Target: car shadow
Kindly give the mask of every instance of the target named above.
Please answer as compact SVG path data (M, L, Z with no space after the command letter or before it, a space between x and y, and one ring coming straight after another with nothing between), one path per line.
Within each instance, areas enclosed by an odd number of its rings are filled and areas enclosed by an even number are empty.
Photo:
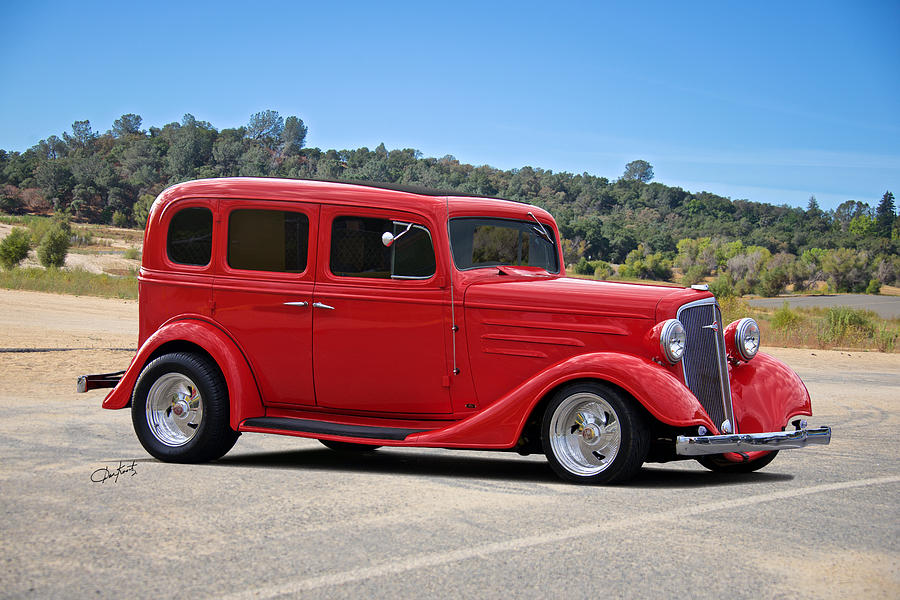
M619 485L623 487L650 488L674 488L717 487L733 485L746 485L790 481L794 479L794 475L782 473L770 472L737 473L733 474L712 472L707 470L680 468L676 462L668 466L652 465L645 465L635 478Z
M335 451L323 448L229 455L207 465L213 467L246 467L266 469L289 469L301 471L320 471L459 478L568 485L557 477L543 458L537 455L521 458L509 453L497 453L496 457L458 451L448 454L443 454L395 449L386 449L365 453ZM645 465L633 479L617 485L629 488L690 488L761 484L794 480L794 475L775 472L760 472L741 474L716 473L704 470L679 467L677 462L667 465Z
M452 477L546 483L558 481L546 461L530 459L517 460L512 456L495 458L491 457L468 455L464 452L456 452L452 455L415 452L391 449L365 453L336 451L328 449L305 449L276 452L230 455L223 458L210 465L229 467L252 467L276 469L317 470L354 473L377 473L399 475L442 477Z

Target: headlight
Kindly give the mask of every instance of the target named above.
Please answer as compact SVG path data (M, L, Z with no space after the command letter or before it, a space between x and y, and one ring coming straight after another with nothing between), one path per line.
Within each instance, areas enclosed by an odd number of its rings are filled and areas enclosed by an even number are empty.
M684 328L678 319L668 319L663 325L660 336L660 346L663 353L670 362L674 364L681 360L684 354L686 338Z
M744 361L749 361L757 354L760 344L760 330L756 321L751 318L743 318L738 321L734 339L736 348Z

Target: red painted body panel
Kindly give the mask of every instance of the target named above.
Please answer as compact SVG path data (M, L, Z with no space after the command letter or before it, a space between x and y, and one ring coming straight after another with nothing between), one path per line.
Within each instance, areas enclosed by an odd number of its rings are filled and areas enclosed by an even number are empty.
M309 181L236 178L191 182L166 189L155 202L148 219L140 281L140 349L121 382L105 399L104 408L123 408L128 404L137 376L150 356L165 343L182 340L199 345L212 356L224 373L232 403L231 424L235 429L387 445L483 448L515 447L534 407L561 384L582 379L604 380L620 387L638 400L657 420L672 427L717 429L684 383L681 367L660 359L657 323L674 316L681 305L712 296L706 291L659 286L577 280L529 267L492 267L460 271L451 265L447 218L470 216L527 219L530 212L559 239L556 224L548 213L534 206L492 199L428 196L363 186ZM333 276L329 269L332 219L347 214L411 221L428 229L434 244L437 268L433 277L418 281ZM230 211L238 206L303 212L309 219L310 249L304 273L247 272L228 267L227 225ZM742 433L781 430L792 416L810 414L809 396L799 378L784 365L763 354L730 369L735 418ZM185 207L207 207L214 215L212 258L207 266L173 264L166 254L166 232L173 216ZM326 421L339 424L422 429L404 440L377 440L283 431L242 425L247 419L262 416ZM307 306L286 306L284 302L309 302ZM335 310L312 307L314 302L327 304Z

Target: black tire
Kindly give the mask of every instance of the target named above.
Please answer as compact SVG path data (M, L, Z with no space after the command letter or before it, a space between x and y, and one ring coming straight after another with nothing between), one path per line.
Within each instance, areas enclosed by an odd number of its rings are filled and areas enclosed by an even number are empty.
M544 452L554 472L564 480L584 484L606 484L626 481L637 474L648 454L650 445L650 431L641 408L630 398L612 386L599 383L576 383L562 388L553 396L544 413L541 434Z
M334 451L352 453L364 453L373 452L382 446L337 441L321 439L319 441L325 446Z
M772 462L778 454L777 450L750 461L737 463L726 460L719 455L709 455L698 457L697 461L706 468L714 472L721 473L750 473L763 468Z
M229 422L230 405L225 380L215 362L203 355L184 352L162 355L145 366L137 381L132 398L132 418L135 431L140 442L151 455L164 462L197 463L218 459L232 448L240 434L231 429Z

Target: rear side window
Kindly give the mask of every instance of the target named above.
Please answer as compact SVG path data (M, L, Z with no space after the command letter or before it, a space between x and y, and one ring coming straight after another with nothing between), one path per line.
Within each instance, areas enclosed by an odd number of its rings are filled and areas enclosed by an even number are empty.
M350 216L340 216L333 221L330 255L330 268L332 273L339 276L391 279L426 279L434 275L436 270L435 255L430 233L424 226L386 219ZM382 241L382 235L387 231L398 237L390 247L386 247Z
M170 223L167 238L167 252L169 259L176 263L187 265L204 266L209 264L211 258L213 217L211 212L208 208L198 207L191 207L182 210L175 214Z
M277 272L300 273L306 270L309 238L309 219L304 213L258 209L240 209L232 212L229 217L228 236L228 265L235 269Z

